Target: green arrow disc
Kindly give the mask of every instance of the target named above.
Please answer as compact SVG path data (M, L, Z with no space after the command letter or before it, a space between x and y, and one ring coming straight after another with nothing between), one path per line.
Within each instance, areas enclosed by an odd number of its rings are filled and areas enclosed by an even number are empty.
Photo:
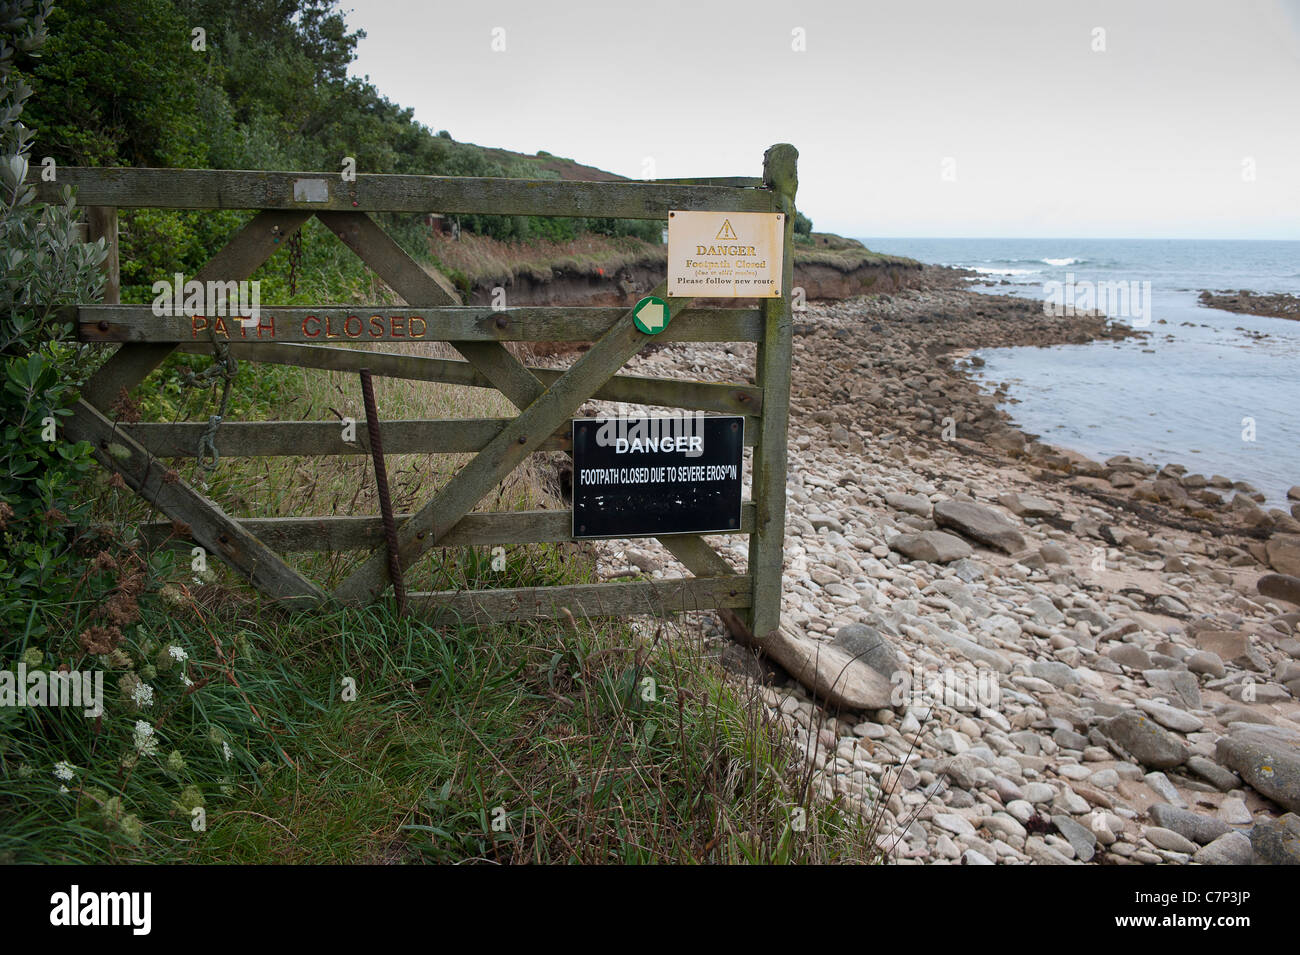
M633 309L633 319L637 328L645 334L656 334L664 330L670 322L669 306L665 300L656 296L646 296L636 303Z

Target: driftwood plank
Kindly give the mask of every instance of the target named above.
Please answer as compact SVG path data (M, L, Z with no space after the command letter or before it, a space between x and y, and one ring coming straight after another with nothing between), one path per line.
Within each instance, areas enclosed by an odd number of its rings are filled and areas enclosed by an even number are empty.
M319 213L318 218L411 306L460 305L450 282L439 273L427 271L411 257L365 213ZM470 362L516 406L525 406L535 400L543 387L499 342L472 342L453 345L457 351ZM347 335L347 322L345 318L343 334Z
M65 434L72 440L89 442L97 459L107 467L118 472L134 491L169 517L189 525L193 540L231 565L256 587L277 600L293 606L313 606L325 600L325 594L286 564L282 559L231 518L214 502L200 494L179 478L168 480L169 469L85 401L81 399L63 425Z
M321 516L297 518L254 518L238 520L239 525L277 552L286 553L369 550L384 545L383 530L379 516ZM566 542L571 540L572 511L531 510L516 512L470 513L463 518L434 546L439 547L484 546ZM167 542L188 548L189 541L175 542L171 523L158 522L140 526L141 536L155 546ZM742 505L740 527L726 533L747 534L753 529L754 504L746 500ZM720 565L718 570L699 570L683 559L688 569L700 576L721 576L735 572L728 565ZM672 550L674 541L686 539L689 535L660 537ZM396 514L399 523L409 518L411 514Z
M277 211L260 213L241 229L193 278L198 281L240 281L252 274L309 218L309 214ZM82 396L93 405L102 409L109 407L124 387L129 393L144 380L175 348L171 342L120 348L82 387Z
M487 624L511 621L560 617L566 608L576 618L618 616L641 614L661 616L679 612L745 607L749 603L752 584L747 574L720 577L691 578L465 592L408 593L408 606L421 609L437 618L446 617Z
M234 358L338 371L355 371L367 366L374 375L427 381L481 388L492 388L491 383L468 362L343 347L290 344L234 345L230 347ZM727 382L705 382L626 375L616 375L592 395L595 399L756 417L762 413L762 391L753 386ZM558 379L564 370L529 366L528 370L546 387ZM199 344L181 344L177 351L189 353L206 353L210 350Z
M219 338L250 345L277 343L340 344L383 342L454 342L460 351L497 352L496 342L589 342L597 340L627 313L627 309L594 307L522 307L499 311L480 306L412 307L398 306L261 307L258 325L244 325L238 318L195 316L156 316L149 305L69 306L67 315L77 323L80 340L90 342L208 343L210 323ZM763 322L761 309L717 309L692 309L679 315L656 339L661 342L712 342L757 341L762 337Z
M352 181L344 181L338 173L107 167L60 167L58 183L42 182L37 169L28 179L43 201L58 201L58 190L65 185L76 187L81 204L127 208L246 209L358 212L391 211L649 219L667 220L669 210L707 210L731 212L774 212L770 192L724 185L685 185L657 182L544 180L498 178L360 174Z
M344 442L342 421L273 421L269 422L225 422L221 426L216 440L221 457L246 457L368 454L370 449L367 424L355 421L355 441ZM514 419L501 418L477 419L428 419L384 421L383 427L385 454L471 453L480 451ZM122 424L118 427L158 458L194 457L197 453L199 439L208 426L201 422L149 423ZM541 451L572 451L571 427L568 421L537 448ZM746 447L756 444L757 419L747 419Z
M652 336L642 333L634 324L629 310L624 321L614 325L598 342L546 391L542 398L533 402L439 491L431 501L399 529L398 542L402 566L408 566L476 505L480 499L565 422L592 393L647 344ZM387 556L377 550L335 590L335 596L346 602L367 602L379 596L387 586ZM686 305L686 300L669 304L670 317ZM653 294L662 295L665 286L662 282Z
M765 412L753 461L752 494L757 508L755 533L751 535L748 568L754 584L750 628L761 647L776 640L780 623L783 570L787 459L787 432L791 375L792 323L789 292L793 284L793 225L795 218L794 198L797 188L796 162L798 154L792 145L778 143L765 153L764 178L777 196L777 210L785 214L782 298L763 301L764 335L755 361L756 383L763 389Z

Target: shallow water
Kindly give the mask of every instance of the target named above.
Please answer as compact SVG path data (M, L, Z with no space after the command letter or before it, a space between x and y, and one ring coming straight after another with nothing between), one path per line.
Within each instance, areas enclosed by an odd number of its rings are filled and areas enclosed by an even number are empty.
M1196 242L1076 240L864 240L871 248L949 265L976 266L1011 285L972 286L980 290L1044 299L1044 282L1065 282L1071 273L1076 283L1118 281L1150 282L1150 310L1119 316L1130 324L1149 318L1149 339L1058 346L984 349L976 352L987 363L974 376L991 387L1006 381L1011 402L1006 406L1016 425L1052 443L1099 459L1126 453L1158 465L1176 462L1195 472L1249 481L1267 496L1269 506L1287 507L1286 489L1300 483L1300 321L1234 314L1200 306L1195 299L1201 288L1300 292L1300 242Z

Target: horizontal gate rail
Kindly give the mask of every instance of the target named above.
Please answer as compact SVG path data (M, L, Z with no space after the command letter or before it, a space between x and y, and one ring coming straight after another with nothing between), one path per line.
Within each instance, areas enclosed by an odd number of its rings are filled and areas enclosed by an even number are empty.
M677 579L475 591L407 593L408 607L422 609L436 617L444 615L472 621L494 622L555 618L566 608L576 617L599 617L641 614L660 615L703 610L748 608L751 603L752 580L747 574L716 577L694 577Z
M368 366L375 375L480 388L493 388L492 383L469 362L346 347L265 343L231 344L231 353L237 359L338 371L355 371ZM733 415L760 416L762 407L762 390L754 386L735 383L616 375L595 391L592 398L608 401L660 406ZM530 366L526 369L547 387L562 375L564 370ZM189 343L176 346L179 352L211 356L211 345Z
M296 518L243 518L235 522L278 553L370 550L384 545L382 522L378 516L319 516ZM567 542L572 539L572 517L569 511L531 510L514 512L470 513L434 545L438 548ZM142 537L155 546L168 542L189 549L188 541L174 540L175 531L171 523L155 522L140 527ZM752 501L743 501L740 527L717 534L749 534L753 527L755 509ZM697 540L696 535L665 535L662 539L671 550L680 542ZM409 519L409 512L394 515L398 523ZM724 575L732 573L730 566L714 564L725 569L716 572ZM692 544L682 543L681 548L690 548Z
M370 450L366 423L355 421L356 437L350 444L342 439L343 424L338 421L294 421L238 422L224 422L220 428L220 453L222 457L252 457L368 454ZM480 451L514 419L504 418L429 419L384 421L383 429L385 454L467 453ZM117 427L159 458L196 457L200 438L209 426L200 422L122 424ZM567 425L542 442L538 451L572 451L572 436ZM756 440L756 420L746 420L745 446L753 447Z
M93 343L134 342L169 343L209 341L209 321L213 321L218 338L248 344L263 342L420 342L437 341L594 342L627 315L626 308L580 307L519 307L501 311L479 306L410 307L404 306L381 307L367 306L306 308L300 306L260 308L260 322L245 324L237 317L157 316L150 305L100 306L70 306L63 314L67 321L76 321L81 341ZM762 339L762 318L759 309L692 308L677 315L667 329L655 335L658 341L687 342L756 342Z
M765 190L722 185L682 185L657 182L544 180L406 175L359 174L350 182L336 174L198 169L59 167L57 183L41 181L39 168L29 178L41 201L58 202L64 185L77 188L79 205L130 208L299 210L307 212L430 212L667 220L669 210L703 210L727 212L776 212L773 195Z

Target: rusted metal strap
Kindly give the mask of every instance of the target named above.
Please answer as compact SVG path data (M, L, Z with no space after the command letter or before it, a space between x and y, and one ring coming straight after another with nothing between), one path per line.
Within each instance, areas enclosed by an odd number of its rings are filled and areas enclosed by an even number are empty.
M361 368L359 372L367 421L367 430L375 474L389 564L389 572L395 595L399 617L405 616L406 604L406 594L384 456L381 429L373 387L372 377L369 368Z

